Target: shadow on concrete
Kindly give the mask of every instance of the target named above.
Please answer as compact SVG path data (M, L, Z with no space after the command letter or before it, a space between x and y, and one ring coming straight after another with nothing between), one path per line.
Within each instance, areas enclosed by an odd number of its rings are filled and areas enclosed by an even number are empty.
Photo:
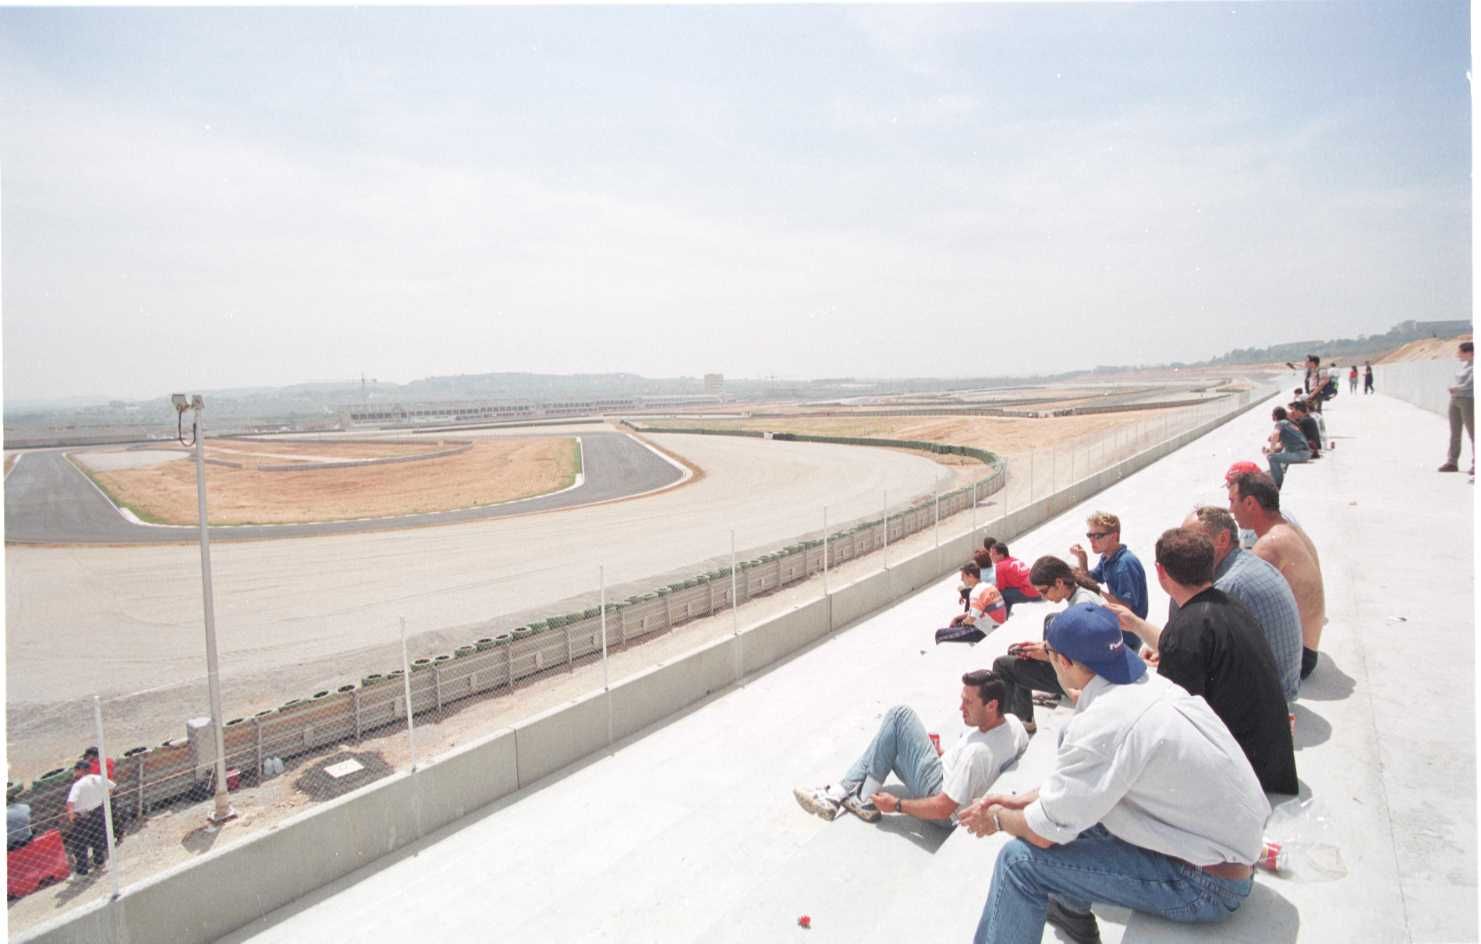
M75 873L65 880L65 887L54 897L54 908L58 910L65 908L71 901L90 890L104 871L95 867L86 875L79 875Z
M935 854L952 831L929 824L912 816L906 815L884 815L875 826L880 831L904 837L928 853ZM891 784L882 787L882 792L889 793L899 798L909 798L902 785Z
M1296 717L1294 745L1297 750L1322 744L1330 738L1332 731L1330 722L1298 703L1291 708Z
M1344 700L1352 694L1355 688L1355 681L1351 676L1347 675L1328 653L1322 651L1317 665L1310 676L1301 683L1299 695L1303 699L1317 701L1337 701ZM1300 722L1298 718L1298 733Z
M181 842L181 846L188 851L198 855L210 851L224 831L223 828L204 825L191 831L184 836Z

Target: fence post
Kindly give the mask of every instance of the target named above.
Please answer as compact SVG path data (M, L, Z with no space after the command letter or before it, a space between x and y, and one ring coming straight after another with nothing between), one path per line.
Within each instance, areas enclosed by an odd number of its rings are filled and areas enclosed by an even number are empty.
M887 490L882 492L882 514L883 536L883 569L888 570L888 546L889 542L888 525L888 507Z
M408 733L408 739L412 764L411 769L414 773L417 769L417 764L413 725L413 711L410 680L411 673L406 640L406 624L405 617L400 617L400 629L403 670L404 694L406 705L406 714ZM511 689L512 687L512 671L511 673Z
M824 536L823 549L822 569L823 587L823 594L825 598L828 594L829 547L829 540L827 506L824 506L822 511L823 531Z
M613 711L610 690L607 639L607 621L605 591L605 578L604 565L599 565L599 597L601 640L601 654L603 678L603 688L607 695L608 744L613 743Z
M94 708L99 770L104 786L103 804L105 839L113 899L119 898L120 870L115 855L113 827L112 794L111 781L108 776L108 755L105 747L100 698L94 694Z
M972 484L971 532L974 537L977 527L978 482L974 480Z

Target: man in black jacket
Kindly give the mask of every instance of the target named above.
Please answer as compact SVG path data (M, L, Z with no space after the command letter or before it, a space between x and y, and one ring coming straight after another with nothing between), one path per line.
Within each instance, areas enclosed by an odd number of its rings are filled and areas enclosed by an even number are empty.
M1208 538L1199 529L1179 528L1165 531L1156 544L1156 567L1159 583L1180 608L1161 630L1122 607L1111 605L1123 628L1136 633L1149 648L1143 655L1156 662L1159 673L1195 695L1202 695L1242 748L1265 791L1295 795L1299 790L1287 707L1274 657L1257 621L1243 605L1212 586L1214 550Z

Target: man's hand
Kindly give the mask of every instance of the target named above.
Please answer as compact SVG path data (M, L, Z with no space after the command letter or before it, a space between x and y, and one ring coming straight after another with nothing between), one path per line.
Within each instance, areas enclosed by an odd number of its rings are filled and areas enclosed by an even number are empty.
M1129 609L1126 603L1120 599L1107 587L1103 589L1101 594L1107 605L1125 608Z
M963 613L954 616L949 625L952 626L957 626L961 624L967 616L969 614Z
M1019 658L1040 661L1049 661L1044 642L1023 642L1010 647L1009 654Z
M958 811L958 823L973 834L979 837L989 835L994 831L992 815L987 811L990 804L986 803L992 797L984 797Z
M1007 809L1024 809L1037 798L1037 790L1026 793L1020 794L986 794L977 801L985 806L997 805Z
M1139 619L1126 605L1107 596L1105 606L1115 614L1122 629L1128 631L1135 631L1135 624Z
M1069 548L1069 553L1077 559L1081 569L1087 569L1088 561L1086 552L1080 544L1076 543Z
M1155 667L1158 663L1160 658L1160 653L1155 649L1148 645L1143 644L1139 654L1143 661Z
M891 793L879 792L872 795L869 799L881 812L888 814L892 814L900 812L900 800Z

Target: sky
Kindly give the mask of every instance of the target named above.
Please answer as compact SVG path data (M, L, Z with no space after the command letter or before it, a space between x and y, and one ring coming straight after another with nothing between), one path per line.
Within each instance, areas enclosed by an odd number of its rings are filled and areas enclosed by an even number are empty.
M140 400L182 390L507 371L792 378L1014 375L1212 357L1235 347L1382 332L1400 321L1471 317L1469 16L1465 2L1058 5L121 9L0 9L0 283L4 397L17 401L88 395Z

